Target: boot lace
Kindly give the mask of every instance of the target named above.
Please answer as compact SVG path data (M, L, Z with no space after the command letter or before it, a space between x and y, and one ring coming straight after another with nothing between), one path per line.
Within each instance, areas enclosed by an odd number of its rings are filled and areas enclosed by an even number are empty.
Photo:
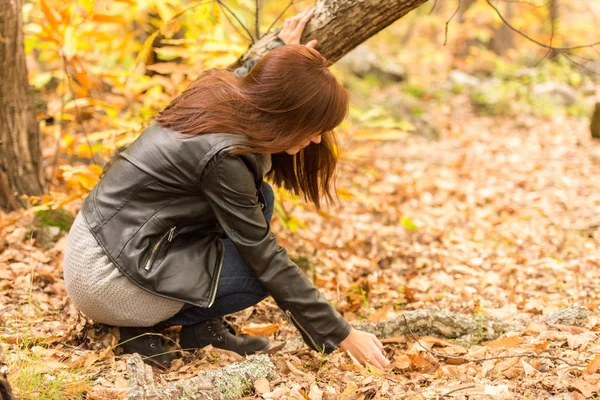
M217 338L218 341L222 340L224 335L230 333L229 329L226 324L224 320L220 318L216 318L208 321L207 324L207 330L211 332L212 336Z

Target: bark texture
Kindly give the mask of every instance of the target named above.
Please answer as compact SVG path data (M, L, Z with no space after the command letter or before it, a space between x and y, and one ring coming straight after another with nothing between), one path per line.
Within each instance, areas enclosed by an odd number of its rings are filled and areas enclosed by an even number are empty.
M408 311L396 318L379 322L353 322L352 326L356 329L371 333L382 339L413 334L419 336L431 336L450 339L455 339L457 343L467 346L481 342L495 339L507 332L519 332L525 330L532 320L502 320L481 315L468 317L452 313L436 308L426 308L413 311ZM556 325L572 325L576 326L583 325L590 313L588 309L582 306L575 305L570 307L558 310L541 319L540 322ZM284 352L298 350L304 347L303 342L299 339L288 341L283 349Z
M242 397L245 391L251 388L254 382L259 378L264 378L271 380L278 378L275 366L266 354L249 356L247 360L235 363L221 369L208 371L197 377L179 381L171 385L159 386L155 384L151 367L145 364L137 353L128 359L129 380L130 390L128 400L157 400L178 399L182 398L204 400L232 400Z
M0 0L0 209L12 210L25 205L20 198L21 194L40 195L43 190L43 181L41 165L41 153L39 139L39 129L33 106L32 96L28 81L23 42L22 0Z
M143 362L140 356L136 354L128 359L129 380L130 384L129 400L161 400L186 398L208 400L232 400L241 397L247 389L251 388L254 381L262 377L272 380L277 378L276 368L266 354L251 356L246 360L232 364L224 368L208 371L197 377L179 381L173 384L161 386L155 384L151 367ZM502 334L509 331L524 331L531 320L504 321L487 317L466 317L435 308L429 308L407 312L396 318L375 323L371 322L362 322L352 323L354 328L374 334L381 339L407 335L432 336L453 339L462 346L498 338ZM576 305L558 310L539 320L552 325L583 325L590 313L586 307ZM299 337L287 341L281 351L286 352L299 350L306 347Z
M320 0L315 7L315 13L304 29L301 43L305 43L313 39L318 40L317 50L329 60L334 62L363 42L428 0ZM267 48L277 35L278 30L263 36L234 64L230 68L240 67L246 60L259 58L267 52Z
M590 122L590 130L592 138L596 139L600 139L600 102L596 102L593 113Z

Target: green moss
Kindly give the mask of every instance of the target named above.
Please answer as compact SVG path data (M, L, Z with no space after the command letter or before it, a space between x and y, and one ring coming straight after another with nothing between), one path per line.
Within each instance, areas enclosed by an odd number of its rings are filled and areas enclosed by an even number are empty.
M68 232L74 220L73 215L69 212L61 208L56 209L41 210L36 213L35 216L34 224L37 223L48 226L55 226L59 228L64 232Z

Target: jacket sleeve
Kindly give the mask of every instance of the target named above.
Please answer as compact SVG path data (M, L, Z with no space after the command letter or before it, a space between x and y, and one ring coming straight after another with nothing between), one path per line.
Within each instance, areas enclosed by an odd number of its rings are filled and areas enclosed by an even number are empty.
M329 353L336 349L340 343L350 333L351 327L288 257L286 250L278 246L276 238L271 231L260 207L254 175L240 157L225 156L218 159L213 158L207 167L200 185L202 194L206 197L218 221L249 267L254 271L262 285L272 296L280 307L291 319L302 335L305 342L312 348L318 351Z
M248 60L242 65L231 72L233 75L239 78L247 74L258 61L260 58ZM272 50L278 47L285 45L285 43L278 37L276 37L275 40L270 43L268 47L268 51Z

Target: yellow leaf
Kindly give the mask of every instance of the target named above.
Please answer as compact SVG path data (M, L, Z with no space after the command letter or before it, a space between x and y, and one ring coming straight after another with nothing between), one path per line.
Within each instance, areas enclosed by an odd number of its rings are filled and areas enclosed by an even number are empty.
M159 0L155 2L155 4L158 13L160 17L163 22L167 22L171 20L174 14L169 5L164 2L164 1Z
M50 25L54 31L58 31L59 23L57 16L53 10L49 7L48 6L45 0L40 0L40 3L41 9L47 20Z
M345 200L353 200L357 197L352 192L346 189L340 189L342 188L336 190L336 192L339 197Z
M79 144L75 149L75 155L82 158L88 158L92 156L92 152L89 145L85 144Z
M91 164L89 167L92 172L98 176L100 176L103 172L103 168L98 165L94 164Z
M125 25L125 21L122 15L101 14L97 13L92 16L91 20L96 21L94 22L115 23Z
M76 54L77 48L74 30L73 26L67 26L64 32L64 40L62 48L64 56L69 60Z
M138 54L135 65L136 69L141 62L146 60L151 51L154 40L157 36L159 33L158 29L151 35L147 38L142 47L142 48Z

